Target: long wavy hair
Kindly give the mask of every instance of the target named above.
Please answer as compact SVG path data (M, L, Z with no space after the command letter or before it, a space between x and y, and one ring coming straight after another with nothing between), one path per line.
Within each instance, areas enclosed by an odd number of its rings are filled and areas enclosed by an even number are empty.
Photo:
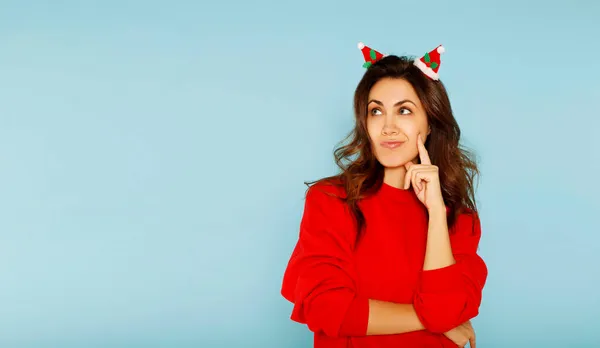
M339 196L349 207L357 225L357 240L359 239L366 223L358 204L363 197L377 191L383 183L384 168L375 157L366 126L368 96L372 87L380 80L386 78L404 79L412 85L425 110L431 130L425 144L432 162L438 166L443 199L449 209L448 226L452 227L458 215L463 212L476 212L475 191L475 181L479 174L473 153L459 144L461 133L459 126L453 114L450 101L446 89L440 80L434 81L425 76L413 63L414 57L390 55L383 58L368 68L355 90L354 101L355 127L337 146L334 152L335 161L341 172L336 175L305 183L309 187L316 183L321 183L343 187L345 196Z

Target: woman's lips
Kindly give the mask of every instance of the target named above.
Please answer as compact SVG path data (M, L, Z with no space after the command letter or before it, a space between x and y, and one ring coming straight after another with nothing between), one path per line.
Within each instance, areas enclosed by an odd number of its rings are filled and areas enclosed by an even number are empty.
M384 141L386 142L381 142L381 146L386 148L393 149L394 149L402 145L404 143L400 141Z

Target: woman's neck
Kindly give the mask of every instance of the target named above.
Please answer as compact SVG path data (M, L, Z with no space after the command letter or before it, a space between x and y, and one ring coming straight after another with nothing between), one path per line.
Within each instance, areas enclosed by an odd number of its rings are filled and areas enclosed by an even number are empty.
M398 167L392 168L385 168L384 175L384 183L396 188L403 189L406 172L404 165Z
M404 182L407 170L404 164L396 167L386 168L384 170L384 183L396 188L404 189ZM411 161L414 165L418 163L418 158L416 158Z

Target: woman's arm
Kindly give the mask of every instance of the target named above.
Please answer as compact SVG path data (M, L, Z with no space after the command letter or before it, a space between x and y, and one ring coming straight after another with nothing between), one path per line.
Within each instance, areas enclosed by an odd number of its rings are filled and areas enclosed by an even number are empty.
M419 319L412 304L400 304L370 299L369 302L369 317L368 322L367 335L380 335L399 334L416 331L424 330L425 328Z
M443 220L446 216L432 210L430 217L428 237L424 264L419 284L413 302L417 314L427 330L436 333L444 333L475 317L478 313L482 298L482 293L487 277L487 268L485 263L477 253L477 249L481 235L481 227L477 212L466 212L459 215L452 229L454 233L448 234L446 224Z
M459 215L452 227L453 234L449 233L445 206L441 188L438 167L433 165L420 135L416 138L421 165L408 162L405 166L407 170L404 180L405 189L412 185L419 200L427 207L429 220L425 258L419 284L413 302L417 315L427 330L438 333L443 333L463 323L477 315L482 297L482 291L487 278L487 268L483 260L476 252L481 235L481 227L477 213L473 211L463 212Z
M402 304L386 302L367 298L359 293L356 286L358 275L352 258L355 237L344 203L330 197L313 186L308 192L300 230L300 236L285 272L282 287L282 295L294 304L291 319L307 325L310 330L334 337L398 334L424 329L412 304Z
M442 206L429 211L429 221L427 238L426 251L423 269L424 271L438 269L454 265L456 262L453 255L448 230L446 208Z

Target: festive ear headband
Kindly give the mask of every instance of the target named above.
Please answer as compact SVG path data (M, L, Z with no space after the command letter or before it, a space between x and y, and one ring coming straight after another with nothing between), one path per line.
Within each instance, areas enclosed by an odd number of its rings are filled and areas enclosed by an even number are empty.
M441 64L441 54L445 53L445 49L441 44L439 46L417 59L413 62L425 75L434 80L438 80L439 76L438 71ZM387 55L388 54L383 54L367 46L363 43L359 41L358 48L362 51L365 61L362 67L367 68Z

